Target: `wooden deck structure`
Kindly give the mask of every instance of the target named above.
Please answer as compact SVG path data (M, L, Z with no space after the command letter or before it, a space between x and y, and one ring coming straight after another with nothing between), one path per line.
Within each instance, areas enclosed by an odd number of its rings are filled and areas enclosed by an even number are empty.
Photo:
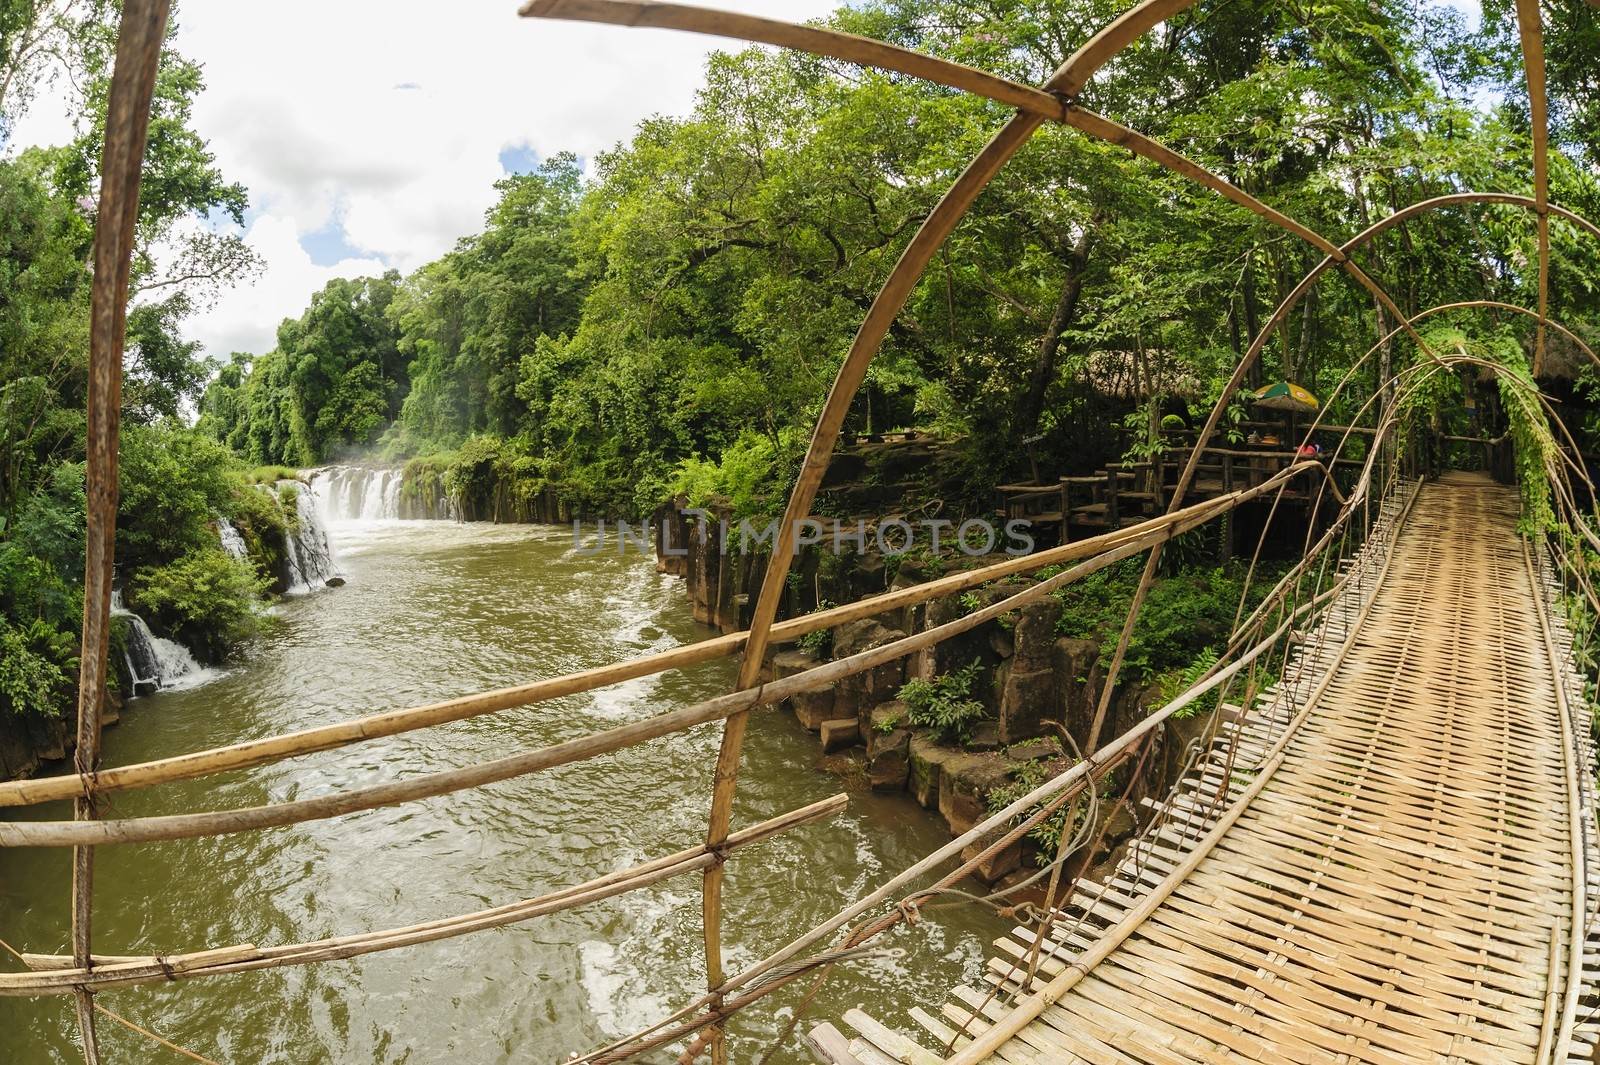
M1368 576L1352 585L1303 643L1283 681L1227 731L1169 799L1107 884L1086 886L1043 927L1018 927L1000 943L980 986L959 988L938 1012L912 1011L927 1046L856 1010L843 1019L860 1037L824 1059L839 1065L979 1060L1035 1065L1268 1061L1285 1065L1441 1062L1507 1065L1553 1061L1562 1025L1573 1031L1563 1061L1593 1061L1597 1032L1592 1010L1600 964L1589 902L1600 874L1594 836L1585 827L1590 800L1588 727L1548 579L1516 533L1515 491L1458 476L1422 488L1392 545L1356 559ZM994 1049L973 1044L1020 1009L1035 1014ZM840 1047L832 1025L813 1035L814 1045ZM1042 947L1031 980L1029 959L1036 943Z
M1104 467L1095 474L1059 477L1054 484L1021 483L997 485L998 509L1004 520L1024 520L1037 529L1058 531L1060 542L1110 529L1123 528L1165 511L1176 494L1180 477L1197 449L1192 446L1174 447L1156 459ZM1307 457L1288 448L1201 448L1186 498L1201 500L1219 498L1242 488L1255 487ZM1284 491L1279 504L1304 508L1327 497L1315 489L1301 486ZM1330 457L1324 461L1333 469L1352 478L1363 464L1358 458Z

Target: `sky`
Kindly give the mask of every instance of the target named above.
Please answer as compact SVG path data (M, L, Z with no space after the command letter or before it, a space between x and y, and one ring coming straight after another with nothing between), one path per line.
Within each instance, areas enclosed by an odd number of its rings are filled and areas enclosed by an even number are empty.
M246 239L267 264L262 276L229 292L189 321L187 331L212 356L271 350L279 321L300 315L312 293L332 278L375 274L391 267L408 273L479 229L498 179L566 149L587 160L626 137L648 115L688 113L709 51L737 43L682 33L521 19L517 0L279 0L269 5L244 5L235 0L180 0L177 49L204 66L207 87L195 105L194 122L227 177L250 189ZM18 124L11 145L60 143L70 132L61 101L45 97ZM838 5L830 0L710 0L715 5L797 21L823 16Z

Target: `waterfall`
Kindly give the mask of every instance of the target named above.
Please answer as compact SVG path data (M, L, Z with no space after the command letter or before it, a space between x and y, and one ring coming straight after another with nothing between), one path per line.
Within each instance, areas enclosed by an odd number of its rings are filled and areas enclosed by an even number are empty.
M194 687L214 677L217 673L200 665L182 643L154 635L142 617L126 609L119 589L113 592L111 611L113 616L126 619L125 663L133 688L132 695L147 695L159 690Z
M364 522L409 519L458 519L458 508L441 492L437 499L402 501L401 492L405 477L403 468L372 466L330 466L311 471L308 484L324 522Z
M219 519L218 528L219 537L222 548L229 556L237 560L244 560L248 558L248 548L242 536L227 518Z
M287 480L278 482L280 497L287 486L295 493L298 527L285 541L288 594L304 594L318 588L342 584L343 580L334 562L331 546L320 514L315 491L298 481Z
M400 491L403 479L403 470L392 467L332 466L313 471L310 478L311 490L325 521L364 521L395 520L400 518Z

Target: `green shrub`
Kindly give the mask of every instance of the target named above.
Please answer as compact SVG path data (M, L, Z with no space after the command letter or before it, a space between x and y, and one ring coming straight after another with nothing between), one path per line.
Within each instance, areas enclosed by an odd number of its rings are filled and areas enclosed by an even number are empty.
M1073 817L1077 808L1082 805L1081 801L1067 803L1030 830L1026 837L1038 845L1037 863L1042 866L1050 864L1058 851L1063 833L1067 831L1070 817L1074 830L1081 821L1081 815ZM998 812L1036 789L1048 778L1045 767L1036 760L1019 764L1011 770L1012 782L991 791L987 797L988 810L992 813ZM1017 825L1034 815L1043 804L1036 804L1015 817L1011 823Z
M770 436L747 430L723 450L719 461L712 461L696 456L680 461L667 484L670 494L686 496L691 506L704 506L724 500L731 508L735 519L770 516L781 511L784 502L783 493L803 451L804 438L792 429L780 432L776 441Z
M907 682L898 692L898 696L909 708L909 719L913 725L931 730L937 742L964 744L970 740L973 726L986 715L983 703L969 697L982 662L975 659L969 665L931 680L919 678Z
M802 635L797 642L798 647L814 655L820 659L825 658L831 654L834 638L833 630L824 628L813 631Z
M1158 687L1161 706L1172 701L1199 682L1220 660L1216 649L1207 646L1185 669L1167 673L1162 679ZM1185 719L1210 713L1215 710L1220 691L1220 686L1201 695L1173 713L1176 718Z
M218 547L191 553L169 564L137 571L132 582L132 601L157 628L171 634L207 660L218 661L257 633L262 620L255 606L270 584L247 563L230 557Z
M1201 567L1154 582L1132 633L1124 665L1127 675L1138 680L1186 668L1206 648L1220 652L1229 636L1243 589L1245 568L1237 563L1217 568ZM1058 635L1100 641L1100 663L1109 665L1142 573L1141 560L1129 559L1068 585L1055 594L1063 609L1057 623ZM1246 603L1247 610L1271 589L1283 567L1263 564L1257 568Z
M17 715L42 716L57 714L70 702L77 660L72 651L76 643L74 638L39 620L20 626L13 625L0 615L0 710Z

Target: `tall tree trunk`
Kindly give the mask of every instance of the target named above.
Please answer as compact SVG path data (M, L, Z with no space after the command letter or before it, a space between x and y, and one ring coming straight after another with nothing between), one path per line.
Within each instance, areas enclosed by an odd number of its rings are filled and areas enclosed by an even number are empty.
M1057 356L1062 333L1074 323L1094 234L1099 221L1097 216L1083 228L1069 256L1068 269L1053 315L1039 346L1029 383L1029 387L1019 414L1020 436L1031 436L1037 433L1047 390L1054 377Z
M1253 261L1246 263L1241 284L1241 300L1243 305L1245 321L1245 328L1249 338L1249 343L1253 344L1259 334L1261 326L1256 304ZM1248 371L1246 383L1249 388L1259 388L1262 382L1261 360L1259 357Z

